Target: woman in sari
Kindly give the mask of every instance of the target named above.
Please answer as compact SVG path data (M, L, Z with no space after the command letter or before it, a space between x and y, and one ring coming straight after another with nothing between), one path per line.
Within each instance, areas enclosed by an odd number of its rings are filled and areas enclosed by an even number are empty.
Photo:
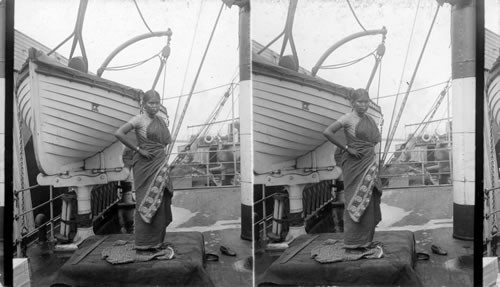
M133 159L133 169L134 187L136 191L136 209L134 220L135 247L138 252L155 252L165 247L163 243L166 232L166 228L172 220L171 201L173 190L168 172L166 153L166 146L171 143L171 136L166 121L158 113L160 109L160 97L157 91L151 90L145 93L143 100L143 107L144 111L134 117L115 132L115 136L126 146L136 152ZM125 135L132 130L135 130L138 145L136 146Z
M344 181L345 204L344 215L344 246L346 253L370 252L376 256L371 258L380 258L383 254L382 248L373 241L376 225L381 221L380 200L381 194L378 173L378 160L375 150L375 145L380 142L380 133L374 120L366 113L370 103L368 92L362 88L351 92L350 101L353 108L352 112L344 115L327 127L323 133L325 137L342 151L341 166L343 171ZM347 144L343 144L335 133L343 128Z

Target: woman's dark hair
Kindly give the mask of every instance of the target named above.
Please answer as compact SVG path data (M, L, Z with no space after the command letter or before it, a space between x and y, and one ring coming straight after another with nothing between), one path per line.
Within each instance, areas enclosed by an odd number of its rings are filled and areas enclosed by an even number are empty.
M353 103L353 102L362 98L365 98L369 100L369 94L367 90L365 89L359 88L361 89L352 90L350 96L350 102Z
M149 91L145 92L143 99L143 103L146 103L155 97L161 98L158 92L154 90L147 90Z

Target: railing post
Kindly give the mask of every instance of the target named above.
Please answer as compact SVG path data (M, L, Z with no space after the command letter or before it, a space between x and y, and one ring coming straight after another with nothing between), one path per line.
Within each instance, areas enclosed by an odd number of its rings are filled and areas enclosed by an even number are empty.
M262 199L263 205L262 203L263 209L263 220L264 218L263 225L263 239L265 240L267 237L267 224L266 220L267 216L266 211L266 191L265 186L266 185L262 184Z
M207 156L208 161L206 165L206 173L207 187L211 186L210 185L210 173L209 169L210 163L210 149L205 153L208 153Z
M51 226L50 230L51 236L51 240L49 241L53 241L54 239L54 227L53 216L54 218L53 209L53 186L51 185L49 190L50 192L49 201L50 199L50 224Z
M421 168L422 170L422 185L425 185L425 179L426 175L425 170L425 163L424 165L422 150L420 153Z
M20 245L21 240L20 235L19 216L15 216L14 219L15 222L14 227L14 234L16 247L16 251L17 257L20 257L21 253L21 243ZM16 194L15 192L14 197L15 204L17 211L18 215L20 213L19 202L19 197L17 192Z

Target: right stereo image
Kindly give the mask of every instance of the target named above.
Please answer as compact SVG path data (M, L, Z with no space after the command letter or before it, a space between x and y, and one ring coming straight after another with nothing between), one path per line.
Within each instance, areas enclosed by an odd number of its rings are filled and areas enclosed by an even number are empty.
M474 233L474 216L476 203L476 163L475 150L476 130L476 53L478 6L475 1L275 1L253 0L251 12L253 155L254 192L255 286L474 286L480 272L474 273L474 239L480 235ZM490 107L495 108L494 92L500 100L493 62L499 55L499 34L497 25L485 33L492 56L485 73L490 73L489 87ZM491 1L485 11L498 18L498 3ZM485 243L494 239L485 232ZM498 184L498 167L493 170ZM497 127L494 117L489 120Z

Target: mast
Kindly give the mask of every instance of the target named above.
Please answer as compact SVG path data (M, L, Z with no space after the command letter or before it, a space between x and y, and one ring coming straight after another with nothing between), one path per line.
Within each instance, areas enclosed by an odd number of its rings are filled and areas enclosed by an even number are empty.
M453 237L466 240L473 240L474 236L475 175L475 111L476 77L475 70L476 62L475 58L476 32L476 0L461 0L459 1L445 1L451 5L452 78L452 139L453 143L452 148L453 163L452 167L453 183Z
M253 126L253 110L251 92L251 72L250 45L249 41L250 37L250 2L246 0L236 2L235 4L239 6L239 58L240 66L239 70L240 78L239 88L240 94L239 106L240 122L240 157L241 189L241 238L247 240L252 240L253 212L252 213L253 191L253 138L252 134Z

